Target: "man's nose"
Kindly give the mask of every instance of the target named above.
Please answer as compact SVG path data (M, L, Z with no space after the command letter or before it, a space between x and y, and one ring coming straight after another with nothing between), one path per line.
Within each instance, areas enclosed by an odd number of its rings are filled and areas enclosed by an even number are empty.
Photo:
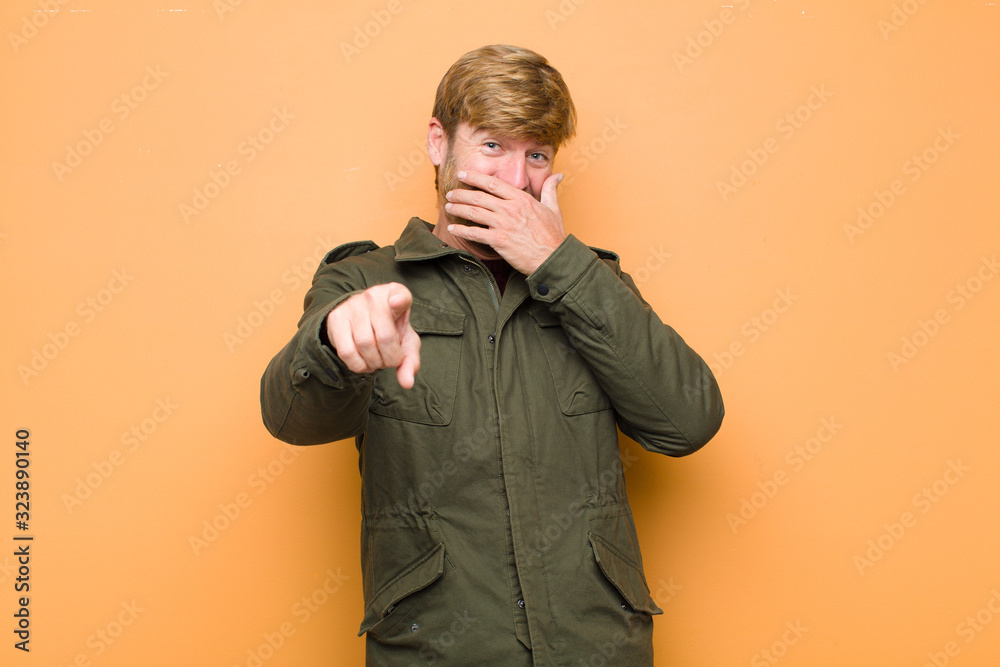
M527 171L526 158L522 155L509 155L504 157L502 162L496 174L500 179L520 190L526 190L528 186L529 182Z

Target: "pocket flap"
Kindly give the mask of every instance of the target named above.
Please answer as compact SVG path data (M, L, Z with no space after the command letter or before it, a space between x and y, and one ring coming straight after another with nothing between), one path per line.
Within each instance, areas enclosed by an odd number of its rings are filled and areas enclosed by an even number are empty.
M444 572L444 543L438 543L432 550L411 564L374 594L366 606L364 618L357 636L362 636L388 615L391 607L408 596L427 587L438 579Z
M651 598L649 591L639 567L630 561L608 542L599 536L589 532L588 536L593 548L598 565L605 576L618 590L624 598L633 609L654 615L663 613Z
M561 324L560 319L547 308L536 308L529 311L531 316L540 327L545 327L560 326Z
M417 333L424 334L451 335L461 335L464 329L465 313L450 311L419 300L414 300L410 314L410 324Z

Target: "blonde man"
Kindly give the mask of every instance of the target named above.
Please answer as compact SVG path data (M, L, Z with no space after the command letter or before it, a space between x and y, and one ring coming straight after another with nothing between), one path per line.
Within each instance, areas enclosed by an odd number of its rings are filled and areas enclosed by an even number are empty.
M563 78L542 56L523 48L494 44L463 55L442 78L428 129L428 152L436 171L439 206L436 225L412 217L397 242L381 249L369 241L346 244L330 252L317 271L297 333L269 365L262 380L262 413L269 432L288 443L308 445L355 437L362 478L362 566L365 607L359 635L366 635L368 665L652 665L652 615L661 613L648 589L625 488L617 428L651 451L682 457L702 447L720 427L724 409L716 381L702 359L649 308L613 253L589 247L565 231L557 197L556 150L574 134L575 110Z

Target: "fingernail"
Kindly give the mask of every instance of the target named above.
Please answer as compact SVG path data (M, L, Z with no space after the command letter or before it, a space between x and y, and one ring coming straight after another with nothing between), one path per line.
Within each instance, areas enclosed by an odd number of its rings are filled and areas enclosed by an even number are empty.
M450 210L452 208L452 204L453 203L450 202L446 203L445 208L446 210Z
M464 171L460 171L456 173L457 178L462 179L466 177L468 172Z

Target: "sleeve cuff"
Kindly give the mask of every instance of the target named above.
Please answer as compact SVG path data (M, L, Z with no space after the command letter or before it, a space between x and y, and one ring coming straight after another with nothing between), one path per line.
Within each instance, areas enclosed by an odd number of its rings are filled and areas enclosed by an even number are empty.
M580 279L591 264L598 260L598 256L587 246L572 235L568 235L564 240L536 270L527 277L527 284L532 298L549 303L557 301Z

